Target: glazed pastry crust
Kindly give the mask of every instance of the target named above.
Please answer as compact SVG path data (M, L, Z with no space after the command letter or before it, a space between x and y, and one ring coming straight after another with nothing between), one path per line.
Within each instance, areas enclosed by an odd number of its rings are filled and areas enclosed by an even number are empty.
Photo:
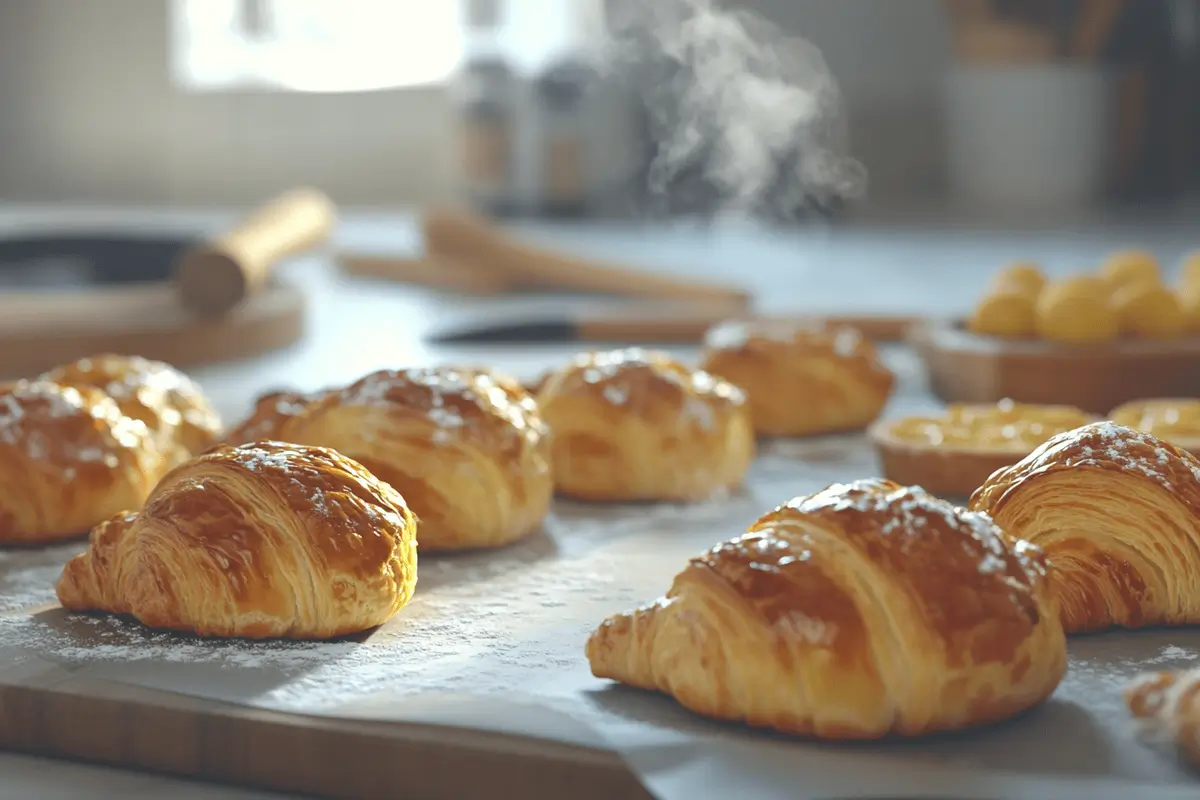
M230 435L235 439L268 437L303 444L331 447L355 460L398 490L421 520L421 548L426 551L500 547L537 532L548 512L553 493L549 437L533 398L513 379L485 369L444 367L377 371L340 390L328 390L309 396L279 391L260 399L252 416Z
M112 398L92 386L68 387L45 381L18 381L0 387L0 543L36 543L82 537L96 524L123 509L139 507L155 484L170 466L156 447L151 433L143 423L126 417Z
M160 448L172 463L179 463L202 452L215 443L221 431L221 420L200 387L183 373L168 364L135 356L101 354L79 360L46 373L39 379L76 387L95 387L112 397L125 415L142 422L152 431Z
M552 432L554 484L560 494L590 501L687 501L703 499L740 485L755 455L755 439L750 412L741 389L704 371L690 369L663 353L638 349L585 353L545 378L537 399L542 415Z
M876 419L888 401L896 380L893 374L882 362L873 344L852 327L827 327L781 322L746 322L729 321L708 331L700 368L742 388L747 394L756 432L763 436L795 437L861 430Z
M1006 400L994 404L957 404L949 406L944 414L933 416L914 416L882 421L870 427L869 436L881 460L885 477L903 484L918 485L941 496L968 497L997 470L1012 465L1055 434L1095 421L1095 417L1075 407L1019 404Z
M815 495L800 497L760 518L744 536L722 543L690 562L661 601L603 621L586 645L593 675L672 695L684 706L703 715L827 739L873 739L895 734L909 737L971 727L1011 717L1052 694L1067 669L1065 637L1044 580L1044 562L1036 546L1007 540L986 515L968 513L915 488L871 480L833 486Z
M1109 414L1109 419L1116 424L1151 434L1193 454L1200 453L1200 400L1192 398L1156 398L1132 401L1113 409Z
M251 413L248 417L228 432L224 438L224 443L236 445L268 440L282 440L284 427L292 419L303 415L308 408L328 394L329 390L309 394L288 390L278 390L265 393L257 398Z
M1104 421L1056 435L1018 463L994 474L971 498L970 508L991 514L1007 533L1041 546L1052 567L1049 580L1062 611L1064 625L1069 634L1119 627L1132 629L1164 625L1186 625L1200 622L1200 463L1194 456L1150 435Z
M92 530L88 551L67 563L57 585L58 599L67 610L130 614L148 627L222 637L324 639L366 630L388 621L412 596L416 581L416 519L397 492L351 460L331 450L267 442L236 447L222 446L173 470L159 484L141 511L116 515Z
M1176 747L1181 757L1194 769L1200 769L1200 669L1182 671L1163 671L1143 674L1130 683L1123 694L1130 712L1154 738L1168 742Z

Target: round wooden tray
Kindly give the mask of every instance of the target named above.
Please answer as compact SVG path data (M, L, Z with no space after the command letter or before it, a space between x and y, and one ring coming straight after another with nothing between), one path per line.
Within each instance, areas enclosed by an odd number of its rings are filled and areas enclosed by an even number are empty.
M924 360L932 392L945 402L991 403L1006 398L1025 403L1072 405L1092 413L1105 415L1117 405L1144 397L1200 397L1200 337L1169 341L1125 339L1109 344L1072 346L1036 341L1011 341L976 335L966 330L960 320L934 320L916 324L909 330L909 341Z
M201 318L181 307L176 287L168 282L70 290L5 291L0 297L0 378L11 379L33 375L85 356L105 352L135 355L166 362L181 368L253 356L293 344L303 335L305 324L305 297L299 288L272 282L228 314L213 318Z

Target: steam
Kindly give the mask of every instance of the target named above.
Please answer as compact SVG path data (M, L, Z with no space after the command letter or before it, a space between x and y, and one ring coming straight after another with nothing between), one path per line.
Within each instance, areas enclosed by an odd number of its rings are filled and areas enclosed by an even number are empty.
M785 36L774 26L752 13L722 8L716 0L609 0L607 14L610 33L604 62L622 78L629 80L648 110L655 147L646 186L651 209L671 214L739 214L784 223L822 213L861 196L866 188L866 169L846 153L847 133L839 90L819 50L805 40Z

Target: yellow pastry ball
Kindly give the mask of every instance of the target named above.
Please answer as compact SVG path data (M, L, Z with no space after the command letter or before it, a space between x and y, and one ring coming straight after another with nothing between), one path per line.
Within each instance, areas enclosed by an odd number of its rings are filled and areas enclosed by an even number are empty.
M1186 286L1176 294L1180 307L1184 330L1193 333L1200 333L1200 283L1190 287Z
M1035 296L1043 289L1047 282L1046 278L1041 269L1035 264L1028 262L1017 262L997 272L992 281L993 292L998 293L1012 291L1017 291Z
M1200 251L1186 255L1181 264L1181 273L1180 286L1184 291L1192 290L1200 293Z
M1119 318L1120 329L1124 332L1148 338L1169 339L1182 337L1185 327L1185 320L1181 303L1171 291L1161 286L1144 282L1133 282L1114 292L1112 304Z
M1065 343L1094 343L1110 341L1116 338L1119 332L1119 318L1109 299L1109 292L1101 280L1088 276L1081 276L1050 285L1041 293L1036 306L1035 325L1037 334L1046 340Z
M1161 283L1158 262L1152 253L1140 250L1129 250L1114 253L1107 259L1100 272L1100 278L1114 291L1120 287L1133 282L1146 282Z
M1036 295L1016 290L1001 290L984 296L977 305L968 323L968 329L977 334L1009 338L1025 337L1030 336L1035 332L1035 319Z

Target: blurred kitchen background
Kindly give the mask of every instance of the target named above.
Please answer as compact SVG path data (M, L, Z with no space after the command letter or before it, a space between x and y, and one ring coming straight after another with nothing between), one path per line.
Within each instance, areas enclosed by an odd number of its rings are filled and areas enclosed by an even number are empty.
M636 213L654 143L642 97L610 70L595 70L597 31L606 18L603 0L476 0L458 3L411 0L0 0L0 201L196 207L248 206L290 185L317 185L341 207L407 207L464 199L497 214L521 217L619 217ZM836 211L840 219L902 224L938 220L1045 224L1095 213L1195 215L1200 189L1200 0L989 2L930 0L736 0L741 5L819 47L844 96L850 150L870 175L864 200Z

